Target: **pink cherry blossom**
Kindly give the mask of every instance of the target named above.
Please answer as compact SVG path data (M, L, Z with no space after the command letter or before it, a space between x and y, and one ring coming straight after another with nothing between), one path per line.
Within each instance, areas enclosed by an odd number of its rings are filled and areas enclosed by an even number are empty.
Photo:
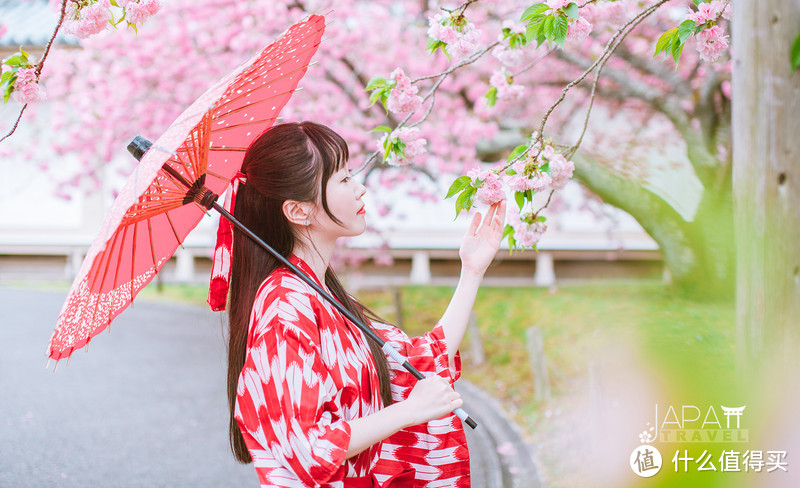
M709 61L715 61L728 47L728 41L723 30L717 25L705 29L696 35L697 41L697 49L702 60Z
M523 62L525 58L523 49L516 48L512 49L503 45L498 45L492 49L491 54L504 65L511 68L520 66Z
M476 200L480 203L486 205L492 205L506 198L502 183L498 175L491 171L484 171L479 174L483 182L476 192Z
M66 33L82 39L98 33L102 31L110 25L109 21L112 17L109 0L98 0L86 6L82 6L76 2L67 2L67 16L64 22L63 27Z
M395 81L395 85L391 90L387 100L387 109L392 112L402 114L412 112L418 109L422 103L422 98L416 95L418 91L417 87L411 85L411 81L405 74L401 68L396 68L389 77Z
M574 41L581 41L587 38L593 27L592 24L582 17L579 17L577 20L570 24L568 28L567 39Z
M454 29L447 21L449 20L449 16L439 13L430 18L429 19L429 26L428 33L429 37L442 42L448 45L457 41L458 37L458 33Z
M383 137L377 143L379 151L383 151L387 138L394 139L399 139L405 146L402 156L391 152L387 157L386 162L391 165L398 166L424 162L427 151L425 147L427 143L426 139L422 138L419 128L415 127L402 127Z
M715 20L720 13L718 9L721 5L716 5L712 3L702 3L698 6L698 10L695 12L690 9L689 14L687 14L686 19L694 21L698 25L704 24L709 21Z
M565 7L574 0L547 0L546 3L551 10L552 11L557 11L555 10L561 9Z
M454 25L450 16L439 13L429 19L429 24L428 35L432 38L440 41L446 44L448 54L455 60L459 60L476 51L478 46L480 31L476 30L474 24L468 23L462 26L458 26Z
M628 18L628 13L624 2L620 1L615 1L613 2L608 2L603 5L601 9L601 15L607 22L613 26L619 26L625 23Z
M545 223L536 221L531 223L530 221L533 218L529 211L521 216L519 211L512 209L508 211L507 222L514 230L514 239L517 245L526 248L530 248L539 242L547 227Z
M24 68L18 70L16 74L16 80L14 86L14 90L12 93L13 98L18 102L23 104L42 101L46 100L46 95L44 91L39 85L34 68Z
M0 37L3 37L7 31L7 27L4 23L0 23Z
M574 163L565 159L563 156L560 155L550 160L549 164L552 180L552 189L557 190L562 189L572 177L574 170Z
M524 92L524 87L513 83L510 75L504 68L493 73L490 79L490 84L497 89L497 98L501 100L510 101L517 100L521 98Z
M125 6L125 10L126 20L131 23L141 25L149 18L160 10L160 0L130 0Z
M542 172L533 176L529 181L528 185L529 189L537 192L544 191L549 188L552 184L552 180L550 176L546 173Z

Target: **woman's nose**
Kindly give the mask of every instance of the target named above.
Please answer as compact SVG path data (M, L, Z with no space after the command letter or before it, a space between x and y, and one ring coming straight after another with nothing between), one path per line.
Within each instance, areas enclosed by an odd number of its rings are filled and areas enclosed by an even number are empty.
M361 183L359 183L358 192L357 191L358 197L359 199L364 196L365 192L366 194L367 189L365 185Z

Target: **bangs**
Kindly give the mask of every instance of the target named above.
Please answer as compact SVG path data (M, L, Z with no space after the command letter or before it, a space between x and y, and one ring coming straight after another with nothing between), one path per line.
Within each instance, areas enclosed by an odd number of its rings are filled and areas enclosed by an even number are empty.
M324 210L334 222L341 223L331 212L328 206L326 188L328 181L334 173L347 166L349 158L349 150L346 142L341 136L331 129L323 125L310 122L302 122L300 125L308 138L309 149L312 155L312 164L320 178L318 187L321 191L320 199Z

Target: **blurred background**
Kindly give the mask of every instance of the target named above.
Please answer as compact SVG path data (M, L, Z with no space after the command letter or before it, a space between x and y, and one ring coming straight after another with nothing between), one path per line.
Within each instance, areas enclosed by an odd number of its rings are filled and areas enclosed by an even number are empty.
M369 130L380 124L394 127L402 117L369 103L368 80L401 66L411 78L442 72L458 60L425 50L430 17L450 4L428 1L267 2L263 1L175 0L134 32L123 25L82 41L60 33L41 78L49 100L28 108L15 134L0 144L0 294L7 316L0 319L3 347L17 351L0 359L0 444L0 485L7 486L189 486L255 479L225 456L225 420L185 412L198 402L213 402L213 412L225 412L221 387L224 317L203 310L218 217L206 217L136 301L148 304L125 312L111 335L99 337L90 354L45 380L20 373L41 359L60 306L110 205L135 163L124 147L138 133L154 140L207 86L309 13L325 13L329 24L313 65L282 115L286 121L313 120L333 126L350 144L352 166L367 186L368 233L342 242L334 263L350 292L413 336L429 329L445 309L459 276L458 248L468 219L455 216L453 200L443 199L451 182L469 169L501 166L516 145L525 144L562 88L595 60L612 33L643 8L639 1L599 2L585 14L595 27L587 39L568 41L565 49L494 50L474 65L452 74L441 84L431 113L420 127L429 151L425 159L407 167L368 161L380 138ZM584 81L552 114L544 135L562 148L583 140L574 158L575 178L551 197L540 195L536 207L546 206L547 229L534 251L510 250L506 242L485 277L462 351L464 380L479 391L479 402L510 422L512 434L487 444L499 463L484 468L505 473L491 482L506 486L797 486L793 457L799 437L794 380L783 365L771 383L769 364L751 368L742 355L742 329L737 329L733 194L731 54L707 64L690 45L678 67L652 56L655 38L685 17L689 2L674 1L634 29L598 84L594 112L583 130L592 84ZM109 424L135 436L137 418L173 411L175 389L182 391L179 437L204 434L183 455L164 446L158 457L176 455L171 464L141 469L137 481L114 479L114 464L126 462L100 449L59 456L64 465L42 471L39 452L59 448L48 440L57 411L33 402L59 390L59 401L74 402L69 391L99 390L98 380L129 389L107 393L121 402L105 407L119 412L84 445L102 444ZM55 10L45 1L0 1L0 58L11 56L21 48L40 58L56 24ZM512 1L470 5L466 17L480 28L476 48L490 44L530 4ZM659 448L664 462L658 475L646 479L635 475L630 454L642 444ZM485 96L496 71L507 70L526 94L489 106ZM135 401L136 375L165 379L154 399L129 412L121 407ZM205 468L223 456L224 469L179 476L201 444ZM731 442L719 442L728 426L722 408L747 406ZM12 100L0 108L0 128L4 134L14 124L21 106ZM88 435L75 425L96 422L103 413L56 422L69 427L70 438ZM145 459L158 443L141 437L131 459ZM776 462L756 472L745 453L753 450ZM659 434L668 429L687 431L682 442L668 442ZM536 473L524 480L516 463L534 462ZM128 359L113 355L134 345L141 352ZM707 453L716 470L699 470ZM73 461L90 455L100 458L97 464ZM725 465L725 452L736 453L736 463ZM157 320L180 337L151 326ZM95 408L78 403L77 412Z

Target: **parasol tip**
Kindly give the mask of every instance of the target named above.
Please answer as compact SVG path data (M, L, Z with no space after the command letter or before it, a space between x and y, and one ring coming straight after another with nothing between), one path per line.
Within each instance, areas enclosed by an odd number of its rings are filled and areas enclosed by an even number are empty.
M127 146L128 151L139 161L147 151L152 145L152 142L145 138L137 135Z

